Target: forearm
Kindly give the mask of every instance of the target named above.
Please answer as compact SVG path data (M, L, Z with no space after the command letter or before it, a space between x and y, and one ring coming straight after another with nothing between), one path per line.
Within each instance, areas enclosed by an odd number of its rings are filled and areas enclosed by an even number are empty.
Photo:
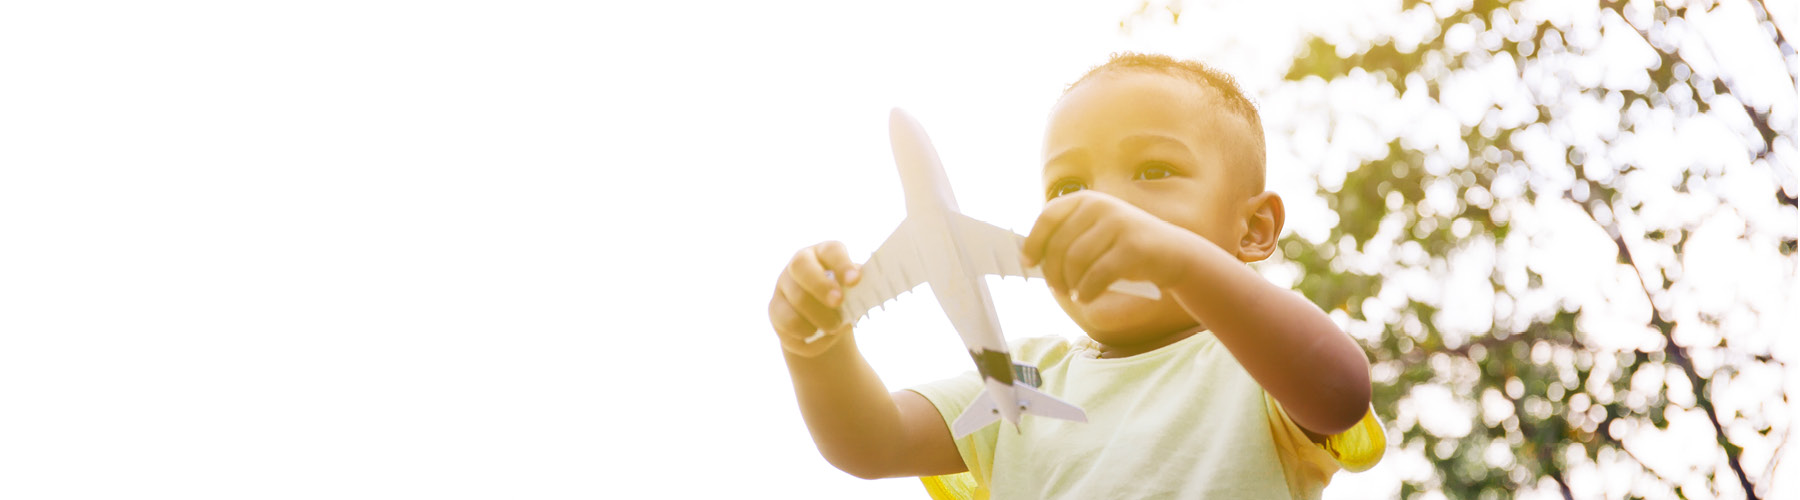
M1188 313L1207 326L1247 371L1305 429L1322 434L1333 434L1353 426L1363 415L1370 401L1368 362L1360 347L1337 327L1324 312L1297 293L1273 285L1223 250L1208 244L1193 257L1180 284L1169 291Z
M845 331L835 344L815 356L807 357L784 351L803 417L821 454L836 467L859 477L878 477L883 475L896 452L903 428L900 413L885 386L857 348L852 333Z

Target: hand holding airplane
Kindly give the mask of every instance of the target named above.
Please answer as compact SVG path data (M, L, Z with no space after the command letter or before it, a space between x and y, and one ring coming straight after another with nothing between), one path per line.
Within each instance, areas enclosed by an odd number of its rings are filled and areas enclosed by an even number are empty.
M1033 380L1015 380L1015 370L985 282L985 275L1043 278L1040 270L1022 265L1021 246L1025 238L1013 232L961 215L938 157L920 123L896 107L890 114L890 138L905 194L908 216L860 268L857 284L845 290L839 313L851 325L877 306L923 283L928 283L966 345L987 387L953 424L953 434L960 438L1003 417L1017 427L1021 413L1085 422L1085 411L1038 391ZM1162 292L1150 282L1122 280L1113 283L1106 289L1159 301ZM1021 365L1020 372L1034 379L1036 370ZM810 344L827 334L820 330L805 341Z

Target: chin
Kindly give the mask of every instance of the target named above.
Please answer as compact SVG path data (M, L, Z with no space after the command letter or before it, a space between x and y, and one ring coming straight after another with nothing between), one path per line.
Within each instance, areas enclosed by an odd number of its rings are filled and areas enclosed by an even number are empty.
M1064 294L1057 294L1056 298L1065 311L1095 341L1109 345L1128 345L1150 340L1143 337L1167 332L1191 321L1186 312L1167 294L1160 300L1154 301L1136 296L1108 291L1085 304L1072 301Z

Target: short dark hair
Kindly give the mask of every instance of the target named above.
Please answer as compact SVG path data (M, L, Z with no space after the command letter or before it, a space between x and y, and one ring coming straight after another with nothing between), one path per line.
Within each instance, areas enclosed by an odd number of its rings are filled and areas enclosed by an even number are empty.
M1246 97L1233 76L1205 64L1195 61L1175 59L1166 55L1123 52L1112 54L1107 62L1090 70L1064 90L1063 96L1099 76L1130 72L1146 72L1162 74L1188 81L1213 92L1227 111L1245 120L1250 127L1249 131L1254 141L1254 157L1250 159L1255 170L1252 194L1261 192L1264 178L1265 148L1262 126L1256 105Z

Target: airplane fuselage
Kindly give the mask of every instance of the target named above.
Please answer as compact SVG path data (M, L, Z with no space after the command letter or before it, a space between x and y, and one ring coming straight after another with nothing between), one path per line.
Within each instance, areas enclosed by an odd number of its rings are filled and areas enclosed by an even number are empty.
M909 222L923 232L940 232L949 236L938 248L921 248L921 252L934 252L950 257L941 260L956 267L942 273L935 273L926 281L964 342L977 366L990 395L996 399L996 409L1001 416L1017 425L1021 408L1014 393L1012 363L984 275L976 272L964 245L958 244L953 219L960 214L951 188L932 147L915 150L897 150L896 155L922 154L931 156L926 158L897 158L905 196ZM929 139L922 136L910 139L929 145ZM896 127L893 134L910 133L905 127Z

